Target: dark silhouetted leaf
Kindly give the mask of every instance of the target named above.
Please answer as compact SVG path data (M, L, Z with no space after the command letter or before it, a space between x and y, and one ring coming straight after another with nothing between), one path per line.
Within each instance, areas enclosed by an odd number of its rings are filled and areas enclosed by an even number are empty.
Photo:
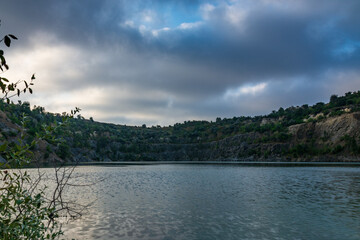
M31 78L31 80L34 80L35 78L35 74L33 74Z
M31 88L29 88L29 89L30 94L34 93L33 92Z
M2 50L0 50L0 55L3 55L4 53L4 51Z
M17 95L20 96L20 91L21 90L17 89Z
M17 40L18 38L15 36L11 34L9 34L7 35L13 39Z
M6 64L6 61L3 55L0 55L1 63L2 65Z
M10 47L11 41L11 39L7 36L4 37L4 42L7 47Z

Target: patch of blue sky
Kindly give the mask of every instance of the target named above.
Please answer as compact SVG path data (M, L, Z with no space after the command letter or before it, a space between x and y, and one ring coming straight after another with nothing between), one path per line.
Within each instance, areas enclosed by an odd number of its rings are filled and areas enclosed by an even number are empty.
M342 44L338 47L333 50L332 52L333 56L341 60L348 58L353 56L360 47L360 41L356 41L348 39Z
M156 10L157 12L163 16L165 21L164 24L167 26L158 26L160 27L164 27L175 28L182 24L183 23L194 23L202 20L202 17L199 9L199 5L195 4L185 6L183 5L174 4L168 5L160 5Z
M208 1L181 1L179 2L175 1L163 2L165 1L154 2L150 5L148 4L144 6L137 6L136 11L132 11L131 17L127 20L132 22L136 26L140 26L142 25L146 27L150 30L161 29L165 28L174 29L178 27L184 23L196 23L204 21L202 14L201 7L204 3L209 3L215 6L217 1L212 0Z

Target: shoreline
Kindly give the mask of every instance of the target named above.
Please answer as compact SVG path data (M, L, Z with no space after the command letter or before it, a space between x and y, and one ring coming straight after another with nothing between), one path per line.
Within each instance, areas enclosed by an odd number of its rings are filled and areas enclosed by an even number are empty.
M72 164L70 163L65 165L71 166L75 165L80 166L123 166L144 165L234 165L243 166L266 167L360 167L360 162L247 162L225 161L215 161L217 162L211 161L140 161L136 162L84 162Z

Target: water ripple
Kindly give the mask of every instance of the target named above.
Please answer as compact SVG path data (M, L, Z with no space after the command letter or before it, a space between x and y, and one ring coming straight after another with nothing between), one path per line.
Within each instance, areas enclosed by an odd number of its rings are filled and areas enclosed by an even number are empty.
M66 238L91 239L147 239L151 240L192 239L347 239L360 239L360 168L300 167L285 168L279 167L250 167L228 166L194 165L156 165L152 166L104 167L79 167L76 171L74 181L79 184L102 181L88 188L68 189L67 195L81 202L96 201L83 217L64 226Z

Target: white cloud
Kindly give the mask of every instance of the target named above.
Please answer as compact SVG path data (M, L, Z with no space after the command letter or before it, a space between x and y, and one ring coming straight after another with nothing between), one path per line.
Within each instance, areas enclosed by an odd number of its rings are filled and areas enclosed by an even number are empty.
M211 15L215 9L215 6L211 4L208 3L206 4L201 5L200 9L202 13L203 18L206 20L208 20L211 16Z
M228 3L222 3L218 5L205 4L200 7L200 11L202 15L203 20L211 25L216 25L220 26L224 24L235 28L241 31L245 30L245 22L249 13L254 7L256 4L250 1L235 1Z
M248 95L255 95L260 93L264 91L268 84L264 82L254 85L240 86L240 87L233 89L228 89L224 95L225 100L226 99L230 99L237 98L241 96Z
M184 30L196 28L204 24L202 23L204 22L199 21L197 22L186 23L182 23L177 27L180 29Z
M41 90L49 90L56 91L57 89L61 91L62 86L68 85L83 77L85 73L85 70L101 61L101 57L93 58L91 54L73 46L67 45L58 41L54 35L47 34L42 32L39 32L34 34L30 40L30 44L25 48L27 49L16 48L7 55L7 59L11 68L6 74L11 80L25 79L29 79L34 72L37 79L43 79L40 81L36 81L36 85L35 88ZM21 71L15 71L12 69L21 69Z
M157 20L157 15L155 11L149 9L145 9L147 10L142 11L140 15L140 19L144 22L147 23L151 23Z
M153 30L151 32L154 37L158 37L160 33L161 34L163 32L169 31L172 29L168 27L164 27L164 28Z
M134 21L130 20L127 20L123 23L119 25L125 27L135 28L135 24Z
M241 27L242 22L246 19L247 15L247 10L246 10L240 5L233 5L231 6L226 6L225 11L225 17L228 22L234 25L238 26L240 25Z

